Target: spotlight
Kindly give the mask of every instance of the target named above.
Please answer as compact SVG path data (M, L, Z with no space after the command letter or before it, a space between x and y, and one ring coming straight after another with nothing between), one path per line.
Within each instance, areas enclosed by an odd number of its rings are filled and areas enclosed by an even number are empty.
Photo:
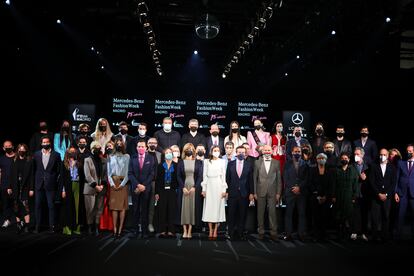
M95 48L93 46L89 49L91 49L91 51L95 51Z
M103 70L106 68L102 65L100 68Z
M331 33L331 35L336 35L336 31L334 30L332 30Z
M385 23L389 23L391 20L391 18L387 17L385 21L387 22Z
M59 24L61 24L63 22L59 19L57 19L56 23Z
M266 17L268 19L270 19L272 17L273 13L273 8L269 6L268 6L265 11Z
M222 75L223 80L224 79L226 78L226 74L224 72Z
M261 17L258 22L258 24L259 28L263 30L264 29L266 28L266 20L265 18Z
M10 5L10 0L6 0L5 3L5 4Z
M283 75L288 76L288 73L287 72Z
M300 56L298 55L297 54L296 59L300 59Z
M193 53L195 54L193 55L198 55L198 51L196 50L195 49Z

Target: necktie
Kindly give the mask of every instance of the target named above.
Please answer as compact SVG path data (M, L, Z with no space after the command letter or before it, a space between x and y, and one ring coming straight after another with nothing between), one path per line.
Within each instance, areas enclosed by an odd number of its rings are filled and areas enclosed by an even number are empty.
M411 160L409 161L408 162L408 168L409 172L410 172L413 166L413 161Z
M242 162L240 161L238 161L237 169L237 173L240 179L242 172Z
M141 170L143 166L143 157L145 156L141 155L139 157L139 164Z

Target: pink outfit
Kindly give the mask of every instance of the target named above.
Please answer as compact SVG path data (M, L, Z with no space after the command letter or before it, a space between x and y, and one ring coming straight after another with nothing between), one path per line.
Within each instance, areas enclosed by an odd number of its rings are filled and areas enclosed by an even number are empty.
M259 153L256 150L257 144L253 136L251 131L250 130L247 134L247 143L249 144L250 148L250 152L249 156L255 157L255 158L259 157ZM259 131L255 131L262 145L271 145L270 133L269 132Z

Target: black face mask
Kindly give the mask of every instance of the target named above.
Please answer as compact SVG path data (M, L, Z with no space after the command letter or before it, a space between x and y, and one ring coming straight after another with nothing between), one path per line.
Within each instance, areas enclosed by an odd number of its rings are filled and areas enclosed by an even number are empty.
M152 151L154 151L156 148L156 146L154 145L149 145L149 149Z
M234 128L230 131L232 131L232 133L237 133L239 129L238 128Z
M13 152L13 148L6 148L4 149L7 154L9 154Z
M94 149L92 152L92 153L95 157L99 157L101 151L99 150L101 149Z
M49 144L42 144L42 148L46 150L49 150L51 147L51 145Z
M88 131L81 131L80 134L84 136L87 136L88 135Z
M348 164L350 162L347 160L342 160L340 161L343 166L344 164L344 166Z
M43 125L42 126L41 125L39 129L41 130L39 131L46 131L48 129L47 125Z
M105 151L106 154L112 154L113 153L113 149L109 148L106 148Z
M413 155L412 153L407 153L407 158L410 159L414 156Z
M325 150L327 151L324 151L327 156L331 156L333 153L333 151L329 150Z
M69 132L69 130L70 128L66 126L65 126L61 128L62 132Z
M107 128L106 126L99 126L99 130L102 132L105 132Z
M337 133L337 137L342 138L344 135L344 133Z
M368 137L368 133L361 133L361 137L365 138Z
M193 132L195 132L199 129L196 127L190 127L190 131Z
M197 155L201 157L204 156L204 152L203 151L199 151L198 150Z
M322 135L323 133L323 129L316 129L316 132L318 135Z
M185 153L186 156L189 157L193 155L193 151L189 150L188 149Z
M76 160L76 156L77 158L76 153L69 153L68 156L70 158L72 158Z
M86 148L86 144L78 144L79 149L85 149Z
M26 155L26 151L19 151L18 153L20 157L25 157Z
M115 148L116 151L120 152L122 149L122 147L118 145L116 145Z
M295 132L295 136L298 137L302 136L301 135L301 133L299 132Z
M213 133L212 131L212 136L216 137L216 135L217 137L219 132L215 131Z
M123 135L127 134L127 130L123 129L122 130L121 128L120 133Z
M309 149L302 149L302 153L307 155L308 153L309 155Z
M262 126L261 125L257 125L253 127L257 130L263 129L262 128Z

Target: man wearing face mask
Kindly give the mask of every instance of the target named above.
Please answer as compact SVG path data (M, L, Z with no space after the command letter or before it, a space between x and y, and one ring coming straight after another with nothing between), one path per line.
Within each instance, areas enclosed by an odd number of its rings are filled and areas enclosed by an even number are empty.
M157 171L156 172L155 170L154 178L151 184L151 191L149 207L149 214L148 223L149 221L148 229L151 234L155 231L154 225L155 201L154 195L155 197L155 176L157 175ZM149 138L148 143L148 154L153 156L156 161L156 169L156 171L159 164L161 163L162 159L162 154L156 150L157 148L157 139L152 137L153 138Z
M129 166L128 175L130 182L133 205L134 217L134 224L136 227L136 237L148 238L148 211L152 188L151 184L154 181L157 163L156 159L152 155L147 153L147 145L144 139L137 143L137 154L130 159ZM142 233L139 233L139 229L138 224L141 224L141 229Z
M80 190L79 199L79 215L78 219L79 221L79 225L86 225L86 219L84 195L83 193L85 184L85 183L84 160L89 157L91 156L90 148L90 144L88 144L88 140L86 136L81 136L77 138L78 156L78 161L80 165L78 169L79 179L79 192Z
M173 123L172 119L169 117L165 117L163 120L163 129L159 130L154 133L154 137L157 139L158 143L158 152L162 152L167 148L171 147L173 145L180 145L181 138L180 134L176 131L172 129Z
M391 202L395 189L397 176L395 167L390 163L388 161L389 154L387 149L381 149L379 154L380 158L380 164L376 164L372 165L369 178L372 190L373 190L372 211L372 225L374 238L375 242L381 240L385 241L389 239L389 235Z
M115 139L122 139L123 142L125 146L126 152L131 156L135 154L135 148L134 141L133 143L134 138L128 134L128 125L125 121L121 121L119 124L119 133L115 135Z
M298 235L300 240L303 241L306 228L306 206L308 186L308 179L309 169L305 162L301 158L301 148L295 145L292 149L292 158L286 162L283 175L284 175L285 192L286 202L285 224L286 232L285 240L292 240L293 222L293 214L296 206L298 214Z
M399 205L398 218L398 222L396 230L396 238L399 239L401 238L402 231L405 221L407 209L410 208L412 213L414 209L414 144L409 144L406 149L407 157L407 161L400 160L398 164L397 171L397 178L396 182L397 184L395 196L395 200ZM411 231L411 238L414 239L414 220L410 217Z
M235 226L237 226L237 232L242 240L246 240L244 230L249 202L254 200L253 193L254 195L253 168L250 162L245 162L246 149L242 146L236 148L236 155L237 159L229 162L226 171L226 180L228 187L226 192L228 193L228 202L227 200L228 208L228 230L230 239L235 239Z
M378 157L378 150L376 142L368 137L369 133L369 130L367 126L363 126L360 131L361 138L354 141L354 148L358 147L363 148L363 149L365 153L364 158L364 162L368 165L372 164Z
M4 155L0 156L0 164L1 180L0 184L1 192L1 196L3 215L2 219L4 220L2 226L4 228L8 227L11 223L10 219L12 215L12 205L11 207L12 202L10 197L11 193L11 188L10 190L11 185L9 180L10 178L11 168L13 161L15 158L15 154L13 145L11 141L6 140L3 144L3 149L5 153Z
M336 151L335 144L332 142L325 142L324 146L323 144L324 153L327 156L326 165L325 165L327 169L332 169L336 168L339 164L339 162L338 158L335 154L335 149Z
M185 144L190 143L194 145L203 144L204 146L205 142L205 137L202 133L198 133L199 123L197 119L191 119L189 122L188 129L189 127L189 132L182 135L180 146L182 149Z
M278 229L276 214L276 207L279 203L282 188L280 166L279 161L274 159L271 157L272 149L270 145L264 145L262 151L263 155L255 161L253 170L254 196L257 201L257 211L258 229L259 239L263 239L265 231L264 224L265 219L264 217L266 208L268 211L268 215L270 231L270 238L274 241L278 241L277 230Z
M321 122L318 122L315 127L315 134L311 142L312 148L315 155L315 156L320 153L322 153L324 152L323 147L324 143L328 141L328 139L325 135L325 133L323 125Z
M45 136L49 137L50 141L53 141L54 137L53 133L48 130L48 126L46 121L44 120L40 120L39 123L39 128L38 132L35 132L32 136L29 143L30 151L32 154L42 149L41 146L41 138ZM53 145L52 143L52 147L53 149Z
M223 155L224 153L224 140L223 138L219 136L220 130L218 124L212 124L210 128L210 132L211 136L206 137L207 153L206 153L207 155L212 147L212 146L217 145L220 149L220 155Z
M354 151L355 167L357 171L359 176L358 181L358 188L355 203L353 207L352 224L351 231L352 229L351 240L356 240L359 234L364 241L368 241L367 233L368 231L368 215L370 212L372 200L372 192L368 177L370 174L370 168L364 160L365 153L363 148L357 147Z
M251 150L249 155L255 158L258 158L261 153L263 145L271 145L270 133L264 131L264 127L262 122L258 119L257 119L255 120L254 121L254 131L248 131L247 136L247 142L249 145Z
M55 211L54 202L56 193L58 186L58 178L60 173L61 163L61 159L59 154L52 150L50 137L46 136L41 139L42 150L36 152L33 157L34 163L35 185L35 209L36 223L34 233L39 233L39 228L42 222L42 215L45 211L41 209L46 198L49 214L49 232L54 233Z
M90 136L89 134L90 130L90 126L89 125L85 123L81 123L80 125L79 123L77 135L76 134L75 139L76 143L78 141L80 137L85 137L87 144L88 149L90 145L93 140Z
M292 159L292 151L293 147L297 146L298 147L302 147L302 145L307 144L309 145L310 144L308 140L307 139L302 137L302 127L298 126L295 126L293 132L293 138L289 139L286 144L286 148L287 160L288 160Z
M338 125L336 129L336 137L333 141L334 145L335 145L335 149L334 153L336 157L339 157L342 152L347 152L345 153L351 154L352 152L352 147L351 142L344 137L345 133L345 130L343 125Z
M225 155L222 156L222 159L225 160L226 168L227 168L228 163L231 161L236 160L236 154L234 150L234 146L233 142L226 142L225 147Z

